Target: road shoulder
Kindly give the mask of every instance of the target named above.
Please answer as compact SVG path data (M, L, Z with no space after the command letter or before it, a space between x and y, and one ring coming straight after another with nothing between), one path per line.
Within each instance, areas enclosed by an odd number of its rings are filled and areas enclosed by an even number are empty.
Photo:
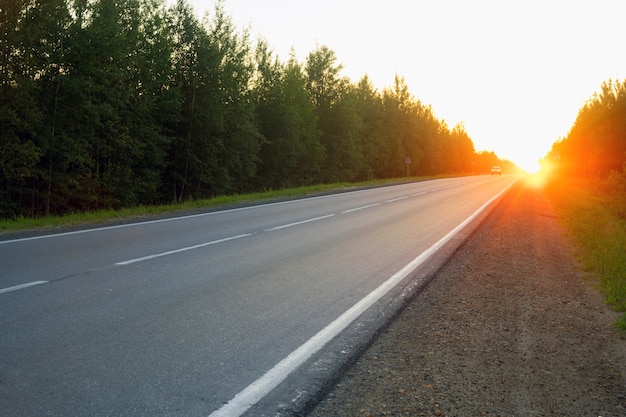
M417 296L347 373L339 383L309 415L316 417L325 416L433 415L450 416L479 415L539 415L562 416L580 415L611 416L626 415L626 337L612 327L616 316L603 301L601 296L577 271L571 248L557 222L556 215L542 190L519 184L508 193L479 228L456 253L426 289Z

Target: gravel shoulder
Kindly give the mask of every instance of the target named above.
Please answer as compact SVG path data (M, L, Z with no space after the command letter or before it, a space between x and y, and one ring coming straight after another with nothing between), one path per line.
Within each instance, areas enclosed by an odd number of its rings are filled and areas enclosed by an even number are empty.
M557 222L557 216L542 190L519 183L501 200L481 226L462 246L438 274L430 285L411 301L399 316L372 344L364 354L309 415L314 417L337 416L626 416L626 336L614 329L613 324L617 317L603 301L602 295L578 271L571 246Z

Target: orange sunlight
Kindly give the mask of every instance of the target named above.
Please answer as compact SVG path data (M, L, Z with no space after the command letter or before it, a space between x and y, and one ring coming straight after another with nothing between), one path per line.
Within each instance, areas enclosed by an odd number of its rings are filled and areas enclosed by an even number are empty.
M524 171L529 174L536 174L540 171L541 167L539 163L540 157L538 154L539 152L535 149L528 149L524 153L510 158L511 162L515 163L516 165ZM516 153L512 151L507 152L501 148L495 151L498 156L505 159L509 159L503 155L508 154L514 155Z

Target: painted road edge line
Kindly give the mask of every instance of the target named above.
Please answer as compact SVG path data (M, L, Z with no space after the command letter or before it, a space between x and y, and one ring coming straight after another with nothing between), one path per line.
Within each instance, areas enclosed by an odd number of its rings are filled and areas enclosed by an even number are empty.
M124 266L135 263L149 260L178 253L196 249L229 241L242 238L251 236L253 234L242 234L239 235L217 240L196 245L156 254L150 255L121 262L115 263L115 266Z
M321 349L332 339L345 329L364 312L442 247L479 215L491 204L513 186L517 181L513 181L437 242L419 255L394 275L370 293L277 364L270 370L239 393L227 403L219 409L210 414L209 417L239 417L268 394L282 382L294 371Z
M48 281L35 281L31 282L15 286L2 289L0 289L0 294L18 290L34 286L48 283Z

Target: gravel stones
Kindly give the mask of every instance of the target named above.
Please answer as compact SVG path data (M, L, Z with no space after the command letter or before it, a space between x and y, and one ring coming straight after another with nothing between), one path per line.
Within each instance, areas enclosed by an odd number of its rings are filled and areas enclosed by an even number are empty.
M626 416L626 336L613 328L616 315L604 303L601 296L577 271L571 249L559 226L554 212L542 190L530 187L521 182L508 193L481 226L458 251L428 287L414 299L312 412L313 416Z

